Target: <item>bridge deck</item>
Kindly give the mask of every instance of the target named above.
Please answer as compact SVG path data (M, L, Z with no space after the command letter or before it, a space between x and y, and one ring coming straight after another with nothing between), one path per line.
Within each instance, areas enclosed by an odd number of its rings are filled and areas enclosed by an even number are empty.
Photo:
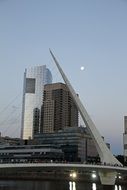
M83 164L67 163L8 163L6 164L0 164L0 168L2 169L3 168L31 168L29 167L34 168L47 168L45 167L50 168L66 168L70 169L73 168L77 169L81 169L94 170L92 169L101 170L110 170L123 172L127 172L127 167L112 166L108 165L101 165L87 164Z
M127 168L125 167L119 167L100 165L81 164L71 163L9 163L7 164L0 164L0 179L25 179L32 180L30 179L37 180L64 180L80 180L90 182L94 180L96 183L100 183L100 177L99 172L105 173L116 172L116 184L127 184ZM69 175L74 172L76 172L77 178L73 178ZM92 179L92 173L96 174L96 179Z

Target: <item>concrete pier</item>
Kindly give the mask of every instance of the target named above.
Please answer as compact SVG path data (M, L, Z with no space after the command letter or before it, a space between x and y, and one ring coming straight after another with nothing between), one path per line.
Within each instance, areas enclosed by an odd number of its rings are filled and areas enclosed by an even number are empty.
M113 171L100 171L99 173L101 184L105 186L111 186L115 185L115 183L117 172Z

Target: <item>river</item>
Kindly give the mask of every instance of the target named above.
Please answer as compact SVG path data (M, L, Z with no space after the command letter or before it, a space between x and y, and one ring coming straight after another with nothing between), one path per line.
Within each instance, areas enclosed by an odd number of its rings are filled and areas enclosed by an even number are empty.
M0 190L101 190L104 188L100 185L95 184L97 183L89 183L79 182L75 182L69 181L71 182L65 181L31 181L15 180L0 180ZM127 190L127 187L119 185L115 185L114 188L114 190Z

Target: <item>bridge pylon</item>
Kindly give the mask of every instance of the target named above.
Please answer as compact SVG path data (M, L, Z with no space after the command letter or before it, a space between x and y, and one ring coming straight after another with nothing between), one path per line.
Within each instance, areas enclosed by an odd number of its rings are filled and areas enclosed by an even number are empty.
M88 129L91 136L92 137L96 147L101 160L101 163L106 165L110 165L117 166L115 165L122 166L122 165L115 157L109 149L106 144L102 138L102 137L99 132L94 123L87 112L79 97L77 95L75 91L72 86L67 77L63 71L57 60L51 50L50 49L50 53L61 75L64 81L67 86L72 97L80 113L85 124Z

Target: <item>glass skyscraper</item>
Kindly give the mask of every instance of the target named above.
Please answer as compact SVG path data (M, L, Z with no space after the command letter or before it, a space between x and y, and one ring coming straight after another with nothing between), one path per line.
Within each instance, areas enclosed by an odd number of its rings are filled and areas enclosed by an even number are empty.
M23 95L22 111L21 134L21 138L24 139L28 139L33 138L34 131L35 132L40 130L41 116L41 109L43 101L43 89L45 84L53 83L52 82L52 76L50 71L47 67L46 69L46 65L42 65L44 66L37 66L26 69L25 68L24 76Z
M124 157L124 161L127 166L127 116L124 116L124 128L123 139L123 143Z

